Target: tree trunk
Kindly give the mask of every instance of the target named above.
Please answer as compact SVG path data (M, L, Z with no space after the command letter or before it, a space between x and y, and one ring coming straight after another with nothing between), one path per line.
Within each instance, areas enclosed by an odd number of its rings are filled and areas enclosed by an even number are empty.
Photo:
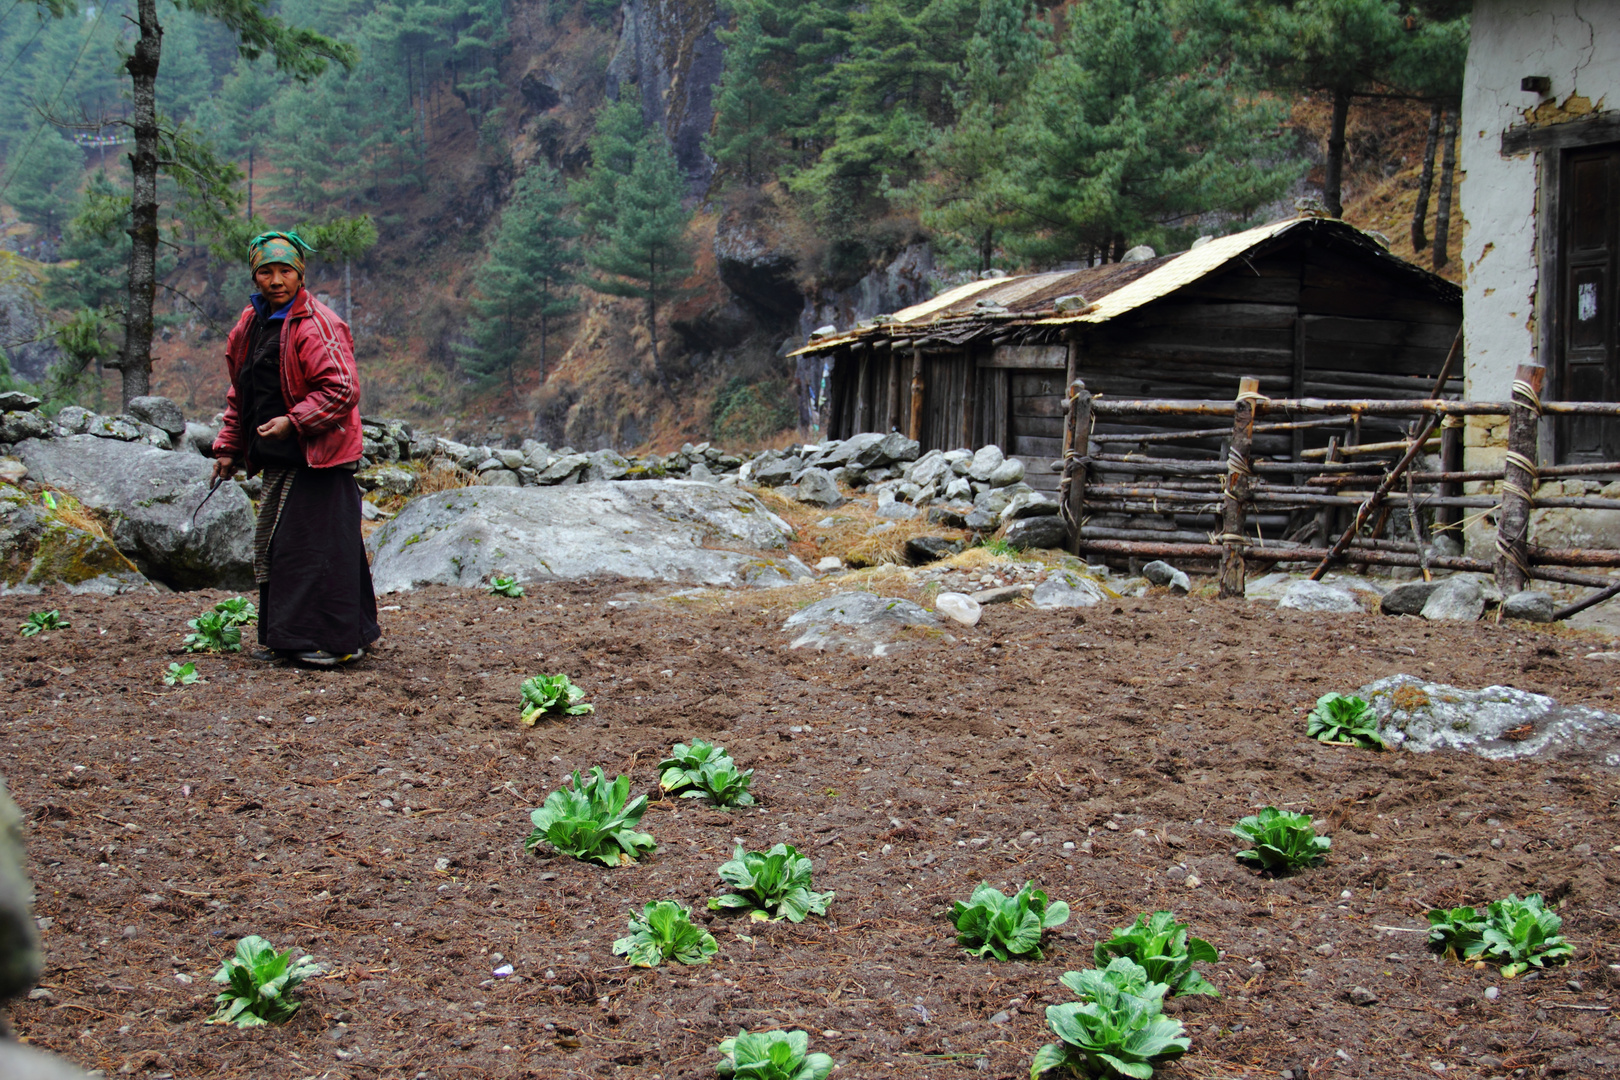
M156 112L155 85L160 63L162 29L156 17L156 0L137 0L139 37L125 65L132 79L134 150L132 157L131 249L128 286L129 294L124 343L118 366L122 373L122 401L126 406L132 398L150 393L156 248L159 241L157 186L159 132Z
M346 254L344 260L344 270L343 274L344 286L344 321L350 326L352 334L353 329L352 306L352 259Z
M1433 250L1433 268L1437 271L1448 263L1449 226L1453 188L1457 127L1457 109L1447 109L1442 140L1443 152L1439 191L1437 201L1435 231Z
M1347 89L1336 89L1334 93L1331 122L1324 178L1324 201L1328 215L1334 218L1343 218L1342 196L1342 181L1346 142L1346 127L1351 95Z
M1411 238L1414 251L1420 251L1429 244L1425 229L1426 216L1433 181L1436 154L1443 110L1441 105L1437 103L1431 107L1422 173L1420 178L1416 205L1411 228Z
M1126 250L1126 239L1123 232L1115 232L1112 242L1112 252L1110 261L1114 263L1118 263L1122 261Z
M256 147L251 144L249 148L246 193L246 217L250 222L253 217L253 208L255 151Z

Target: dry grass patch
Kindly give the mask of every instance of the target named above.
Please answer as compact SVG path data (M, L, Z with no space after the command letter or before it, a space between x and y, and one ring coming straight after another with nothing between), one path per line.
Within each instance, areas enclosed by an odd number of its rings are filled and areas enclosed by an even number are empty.
M811 562L830 555L840 558L848 567L861 568L907 564L906 545L911 538L936 536L970 542L972 533L927 522L926 516L908 520L898 520L881 517L877 514L875 504L844 492L851 500L833 510L802 503L771 488L747 488L773 512L788 522L795 529L796 539L790 546L794 554ZM875 534L871 531L881 525L893 526Z

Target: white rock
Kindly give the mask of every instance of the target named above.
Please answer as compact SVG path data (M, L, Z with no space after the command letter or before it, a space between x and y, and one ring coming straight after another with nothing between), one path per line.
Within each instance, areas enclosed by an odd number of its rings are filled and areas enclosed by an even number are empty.
M935 599L935 611L965 626L974 626L979 622L982 615L982 606L965 593L947 592L938 595Z
M1364 610L1356 597L1347 590L1333 585L1302 579L1290 585L1278 603L1279 608L1307 611L1337 613L1360 613Z

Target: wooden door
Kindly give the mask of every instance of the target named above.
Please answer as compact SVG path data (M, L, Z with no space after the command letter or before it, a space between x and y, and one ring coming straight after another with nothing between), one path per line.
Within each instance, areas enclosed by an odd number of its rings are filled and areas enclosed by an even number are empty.
M1560 228L1558 330L1560 345L1558 395L1568 400L1620 401L1620 358L1617 354L1620 304L1620 159L1620 144L1573 152L1566 158L1560 202L1563 220ZM1563 461L1620 461L1620 421L1595 417L1571 417L1563 423L1558 437Z

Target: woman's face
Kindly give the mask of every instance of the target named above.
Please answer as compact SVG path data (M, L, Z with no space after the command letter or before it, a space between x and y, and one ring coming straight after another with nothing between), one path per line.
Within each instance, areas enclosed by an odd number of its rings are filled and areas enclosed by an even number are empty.
M295 296L302 283L302 276L295 268L283 263L266 263L254 271L254 280L260 292L270 304L277 308L284 306Z

